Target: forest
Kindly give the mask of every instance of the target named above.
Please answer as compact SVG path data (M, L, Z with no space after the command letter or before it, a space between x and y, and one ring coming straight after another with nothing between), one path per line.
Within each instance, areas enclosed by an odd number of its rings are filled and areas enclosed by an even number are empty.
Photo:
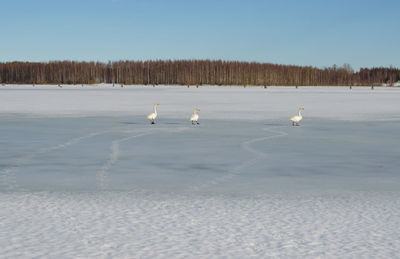
M353 86L366 85L370 86L386 84L391 85L400 80L400 69L391 67L362 68L358 71L354 71L349 64L324 68L320 68L308 66L283 65L267 63L229 61L215 60L152 60L150 61L121 61L104 63L98 62L55 61L47 62L6 62L0 63L0 84L95 84L104 83L129 85L133 84L148 85L223 85L254 86L335 86L346 85Z

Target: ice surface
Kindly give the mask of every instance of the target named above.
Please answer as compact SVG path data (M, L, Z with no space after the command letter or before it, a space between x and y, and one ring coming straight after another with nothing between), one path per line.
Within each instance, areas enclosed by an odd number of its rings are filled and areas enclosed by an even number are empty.
M392 88L298 88L277 87L269 88L230 88L210 87L198 88L129 86L115 89L102 85L97 88L93 86L69 86L61 88L51 86L2 86L0 92L0 257L243 257L396 257L400 250L400 191L399 157L400 107L400 89ZM288 118L296 113L298 106L305 106L304 117L300 127L292 127ZM146 118L156 100L160 103L158 124L150 125ZM188 119L196 106L200 108L200 126L192 126Z

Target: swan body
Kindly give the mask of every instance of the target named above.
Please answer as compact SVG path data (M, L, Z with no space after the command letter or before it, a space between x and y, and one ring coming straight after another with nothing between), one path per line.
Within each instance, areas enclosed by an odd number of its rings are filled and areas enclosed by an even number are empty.
M302 119L303 118L301 112L301 111L305 109L302 107L300 107L298 113L298 115L291 117L290 119L292 122L292 124L294 127L295 125L298 126L300 125L298 124Z
M191 116L190 119L192 123L193 124L197 124L197 125L199 124L198 119L199 119L199 115L196 113L201 110L197 108L196 108L194 112Z
M156 107L160 104L156 102L155 104L154 102L154 108L153 106L154 112L148 115L147 118L147 119L151 121L151 124L155 124L155 119L156 119L158 115L157 113L157 109Z

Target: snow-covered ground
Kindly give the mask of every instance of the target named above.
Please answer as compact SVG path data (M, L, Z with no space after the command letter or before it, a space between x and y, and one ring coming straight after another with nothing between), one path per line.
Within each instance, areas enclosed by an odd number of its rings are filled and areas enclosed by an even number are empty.
M0 86L0 257L10 258L41 257L114 257L118 258L147 257L203 257L280 257L395 258L400 252L400 167L400 138L400 88L385 88L305 87L297 89L289 87L251 88L227 87L129 86L112 88L108 85L94 86ZM296 113L299 106L305 106L304 117L300 127L292 127L287 119ZM160 103L158 124L151 126L145 118L156 101ZM188 119L196 106L200 108L200 126L192 126Z
M341 192L333 193L325 192L292 194L272 194L249 197L224 197L218 196L200 197L170 196L138 193L133 192L73 193L50 192L26 193L5 193L0 196L2 208L0 212L1 228L1 258L61 258L86 257L101 258L215 258L220 257L243 258L259 257L304 258L396 258L399 254L399 216L400 200L398 194L367 192Z
M122 88L118 86L102 85L81 86L66 85L61 88L55 86L8 85L0 87L0 114L20 114L56 116L64 115L73 116L107 116L124 115L128 116L148 114L152 108L152 103L156 101L160 103L160 116L166 118L187 119L196 105L201 108L202 117L210 119L254 120L285 119L297 111L298 106L303 105L308 118L323 118L337 120L366 120L388 118L400 118L399 110L395 109L399 98L400 88L376 87L374 91L367 87L355 87L351 90L347 87L300 87L296 89L292 87L269 87L265 89L261 87L226 87L204 86L199 87L171 86L126 86Z

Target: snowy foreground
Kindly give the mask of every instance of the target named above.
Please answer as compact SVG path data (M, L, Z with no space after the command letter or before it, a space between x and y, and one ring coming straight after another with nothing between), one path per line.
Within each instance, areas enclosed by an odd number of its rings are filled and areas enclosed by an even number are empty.
M353 88L337 87L323 88L313 87L296 89L287 87L254 88L222 87L156 87L134 86L116 87L102 86L0 86L0 258L48 257L53 258L89 257L96 258L152 258L267 257L326 258L396 258L400 253L400 137L400 88ZM151 126L145 118L156 101L160 103L158 124ZM295 115L299 106L305 106L304 117L300 127L292 127L287 118ZM200 109L200 126L192 126L188 119L196 106Z

